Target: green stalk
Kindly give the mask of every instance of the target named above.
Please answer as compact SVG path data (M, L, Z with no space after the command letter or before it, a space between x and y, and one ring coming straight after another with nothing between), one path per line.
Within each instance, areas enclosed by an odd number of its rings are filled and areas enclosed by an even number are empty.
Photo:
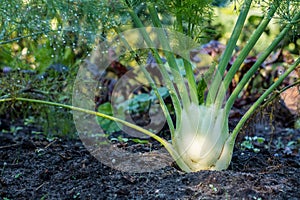
M108 119L122 124L145 134L151 137L156 140L160 143L165 147L172 157L177 163L182 170L189 172L191 171L189 167L183 162L181 161L180 157L176 151L174 149L170 143L169 143L164 139L156 135L151 132L136 125L120 119L101 113L81 108L69 105L53 102L46 101L42 100L25 98L19 97L15 97L17 98L12 98L0 99L0 103L3 102L25 101L26 102L37 103L47 105L55 106L64 108L89 114Z
M178 96L171 79L170 78L167 71L163 65L163 64L157 50L156 50L154 45L150 38L148 33L146 31L144 26L139 18L133 10L129 8L128 11L137 27L140 28L140 31L143 37L149 48L151 48L153 55L156 60L162 74L164 80L168 89L169 89L169 93L172 100L176 116L181 116L181 111L182 113L181 105ZM180 118L176 119L176 126L179 126L180 122Z
M223 86L222 86L226 92L230 84L236 73L244 61L247 56L263 33L265 29L271 20L280 4L275 2L275 3L271 5L268 13L263 19L255 31L251 36L247 43L238 56L228 72L223 81ZM218 92L216 100L216 104L220 107L224 99L226 93L224 92Z
M170 114L166 105L162 97L159 93L158 89L155 83L150 74L145 67L141 62L139 59L136 59L137 62L141 68L141 69L149 83L159 101L161 107L166 118L170 131L172 137L173 137L175 132L175 128ZM136 58L134 50L131 47L127 41L124 37L120 37L122 41L126 47L131 53L135 58ZM115 30L119 33L120 33L119 29Z
M184 59L184 66L186 74L186 79L187 77L189 87L191 102L196 103L194 104L199 104L199 100L197 94L197 86L194 73L192 69L192 66L190 62Z
M226 116L230 115L229 114L230 110L232 107L239 94L249 80L255 73L261 65L271 53L277 46L282 40L297 21L300 17L300 12L298 12L293 18L291 23L288 23L285 27L280 33L260 56L254 64L250 69L244 76L240 82L238 84L232 93L227 101L226 106L225 104Z
M18 101L23 101L32 103L36 103L48 105L65 108L76 111L82 112L93 115L111 120L117 122L141 132L151 137L152 137L160 142L164 143L163 139L149 131L142 128L134 124L132 124L128 122L111 116L94 111L89 110L73 106L59 103L42 100L26 98L18 97L14 98L12 98L0 99L0 102L6 102L13 101L11 102Z
M148 6L150 15L153 23L154 27L160 28L158 31L158 37L163 49L163 51L167 59L169 65L172 71L172 76L173 74L174 79L178 81L177 84L179 92L180 98L181 96L183 108L188 108L190 104L189 96L187 88L186 88L184 80L180 73L180 71L175 58L174 53L172 53L172 50L168 42L168 38L167 38L161 23L158 17L157 12L153 4L149 4Z
M268 96L274 91L289 74L300 64L300 56L294 63L291 67L289 67L285 73L279 77L277 81L272 84L261 96L250 108L244 115L234 129L230 135L230 140L234 141L241 128L242 128L244 124L250 116L251 116L261 103L263 103Z
M149 82L151 87L154 91L155 94L159 101L161 107L166 118L166 120L168 124L170 131L172 137L173 137L175 133L175 129L171 116L165 103L157 88L155 83L151 76L145 67L143 66L141 69Z
M209 105L215 102L215 99L218 92L221 86L222 80L224 73L233 53L234 49L236 48L236 44L238 39L241 34L242 29L251 6L252 0L245 0L241 10L238 18L231 36L229 40L226 48L222 56L212 83L208 93L207 98L206 104Z
M194 73L192 69L191 63L184 59L184 66L186 74L186 79L187 77L189 87L190 95L184 92L187 91L188 90L182 90L184 91L183 95L183 102L188 102L187 97L191 96L190 97L192 102L193 102L198 105L197 88L196 82L195 80ZM179 72L174 74L173 74L176 79L182 81L182 85L180 86L184 89L186 87L182 78L180 74L180 71L178 67L173 53L170 53L170 47L168 43L165 43L169 40L165 37L165 34L161 34L159 38L161 42L164 49L167 49L167 51L164 51L167 57L168 62L170 63L170 67L175 66L175 69ZM162 25L158 17L157 12L153 4L149 4L149 10L154 26L161 28L162 28ZM183 28L182 21L183 21L181 13L177 13L176 16L177 21L179 26L179 32L183 33ZM181 0L177 0L177 4L180 8L181 6ZM186 55L188 56L187 59L191 55Z

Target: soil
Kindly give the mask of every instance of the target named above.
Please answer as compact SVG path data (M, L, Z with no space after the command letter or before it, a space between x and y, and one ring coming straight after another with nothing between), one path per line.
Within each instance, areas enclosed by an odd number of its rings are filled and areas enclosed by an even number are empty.
M33 133L34 127L25 127L21 130L14 133L0 132L0 199L133 199L300 199L300 164L299 143L300 131L289 128L276 127L274 131L262 125L261 131L255 130L255 135L263 136L265 140L262 144L253 142L254 147L261 151L256 153L250 148L241 148L242 139L239 139L235 149L230 167L224 171L203 171L192 173L184 173L173 164L152 172L142 173L133 173L118 171L104 165L91 155L79 139L56 138L50 139L43 135ZM131 144L132 148L140 146L142 144Z

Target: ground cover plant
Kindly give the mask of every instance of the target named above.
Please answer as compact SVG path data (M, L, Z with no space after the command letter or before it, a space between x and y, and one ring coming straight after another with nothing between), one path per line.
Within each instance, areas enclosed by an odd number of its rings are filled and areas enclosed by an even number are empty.
M110 5L114 12L125 18L125 24L132 20L131 34L138 38L143 44L143 50L135 44L131 44L126 31L128 24L124 27L115 24L111 26L112 30L118 34L112 41L105 42L100 41L100 46L96 45L89 58L84 61L84 65L79 66L79 71L73 89L73 106L63 103L57 103L45 100L45 95L41 95L34 99L23 94L24 88L15 93L10 89L3 92L0 101L4 105L14 105L7 102L20 102L39 103L73 110L75 124L83 142L94 156L101 151L100 161L116 169L121 169L115 166L122 164L112 152L102 150L112 146L107 146L107 141L116 144L118 148L127 148L129 144L137 144L147 147L150 139L145 140L140 133L147 135L158 141L157 145L163 145L181 170L188 172L211 169L216 170L227 169L230 165L236 138L244 124L263 102L265 102L286 77L298 67L300 60L298 55L288 66L286 71L268 84L264 92L253 101L253 105L243 115L234 126L229 127L229 118L235 101L241 98L241 92L245 92L244 88L258 82L252 79L267 61L287 34L297 30L300 14L298 10L299 2L289 0L287 5L279 1L269 1L259 2L253 1L233 2L239 9L239 16L227 44L219 58L213 61L208 72L195 76L195 66L191 61L198 59L191 54L197 52L202 54L204 48L194 50L199 46L197 42L205 40L203 33L210 31L208 22L212 17L212 5L210 1L192 2L187 3L179 1L162 4L158 2L121 1ZM140 90L130 98L120 90L110 91L111 99L111 105L102 96L95 98L94 83L103 81L115 88L121 87L121 81L114 86L113 79L102 80L101 65L109 67L104 72L119 78L128 77L130 71L134 71L115 61L121 57L139 65L139 71L133 73L133 80L138 80L137 75L143 74L142 81L148 81L148 85ZM245 66L245 60L249 58L249 54L261 36L266 31L270 20L280 17L282 25L279 32L266 49L257 56L246 72L240 69ZM238 40L240 37L251 6L259 4L265 13L255 30L241 50L235 53ZM147 119L153 123L153 109L161 108L161 116L165 117L168 127L169 136L156 134L162 127L155 130L152 125L149 129L142 128L148 125ZM257 153L261 150L256 148L264 144L264 140L260 137L247 137L241 147ZM281 146L286 153L293 154L296 142ZM148 64L158 70L159 84L147 66ZM126 133L130 132L131 138L119 136L115 137L112 135L122 131ZM174 16L171 23L161 16L166 13L170 13ZM111 44L116 41L121 49L111 50ZM102 127L102 132L96 133L92 123ZM63 71L55 70L55 74L47 77L57 77ZM135 120L128 122L126 117L135 115ZM213 184L209 184L210 191L218 191ZM119 154L120 160L132 160ZM76 57L76 47L73 52L66 54ZM160 160L155 162L169 162L170 158L166 157L164 161ZM135 164L128 170L123 165L124 171L131 171ZM115 112L121 110L121 115L115 116ZM30 123L32 118L26 118L26 124ZM78 66L75 58L71 65ZM39 93L32 88L26 89L32 92ZM81 194L75 193L72 198L76 198ZM143 65L145 56L149 60ZM152 171L153 168L138 171ZM68 101L69 97L59 99ZM14 40L2 43L6 45ZM110 160L103 160L103 155ZM127 55L122 48L128 50ZM159 107L153 106L154 101ZM236 72L240 73L238 80ZM148 25L152 26L149 32ZM138 117L142 119L137 122ZM103 31L100 35L105 35ZM293 84L297 86L297 81Z

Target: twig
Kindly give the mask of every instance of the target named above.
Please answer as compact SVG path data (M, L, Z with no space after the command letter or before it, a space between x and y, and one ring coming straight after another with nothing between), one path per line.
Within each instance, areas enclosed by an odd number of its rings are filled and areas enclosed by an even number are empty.
M56 142L58 140L56 139L54 140L45 146L44 149L46 149Z
M20 146L22 144L11 144L13 145L1 146L0 145L0 150L3 149L9 148L12 147Z
M47 183L49 182L45 182L43 183L36 188L35 191L37 191Z

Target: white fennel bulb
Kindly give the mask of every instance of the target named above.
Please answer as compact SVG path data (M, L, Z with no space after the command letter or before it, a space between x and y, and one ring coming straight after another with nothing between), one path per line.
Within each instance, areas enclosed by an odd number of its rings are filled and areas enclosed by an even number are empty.
M176 129L174 137L172 141L174 149L176 150L179 155L179 159L185 163L192 171L207 170L219 170L226 169L231 161L232 149L227 141L229 137L228 126L228 121L225 116L225 111L222 109L216 109L215 105L206 106L202 105L191 104L187 109L183 109L181 117L181 125Z

